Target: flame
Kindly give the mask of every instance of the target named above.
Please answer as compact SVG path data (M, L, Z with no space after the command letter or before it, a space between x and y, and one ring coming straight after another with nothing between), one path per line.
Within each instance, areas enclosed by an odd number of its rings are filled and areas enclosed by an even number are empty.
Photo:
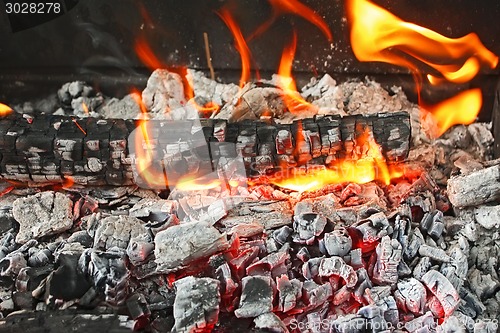
M167 182L161 162L154 160L153 146L150 137L150 132L147 111L146 107L142 100L140 93L134 90L131 95L140 108L141 112L139 119L139 126L138 126L141 135L137 134L134 139L134 144L136 155L135 165L136 165L137 172L146 183L152 188L167 188Z
M187 73L187 67L175 67L169 66L159 60L145 39L141 37L136 39L134 48L137 55L144 65L146 65L149 69L153 71L157 69L164 68L171 72L179 74L182 80L184 89L184 93L188 99L194 98L194 93L192 88L186 77Z
M389 185L392 179L401 177L404 173L400 170L388 166L382 153L381 148L375 141L371 133L368 129L362 129L355 141L355 145L356 151L360 152L361 156L355 160L349 159L340 160L327 168L307 170L296 168L291 170L292 174L284 175L276 174L271 177L270 182L280 187L300 192L318 190L329 184L335 184L348 182L362 184L377 180Z
M347 0L347 6L348 18L351 24L351 43L354 54L361 61L379 61L406 67L416 73L418 72L418 62L422 62L440 73L446 80L456 83L462 83L467 82L477 74L482 64L494 69L498 63L498 57L487 49L481 42L476 34L471 33L463 37L454 39L446 37L436 32L412 23L406 22L382 8L366 0ZM435 76L429 75L431 82L437 82Z
M89 113L89 109L85 102L82 102L82 108L84 112L84 113L88 115Z
M240 89L244 86L246 82L248 82L250 78L250 69L251 55L250 50L242 33L231 14L226 8L222 8L216 13L226 25L229 29L234 38L236 44L235 47L240 55L241 59L241 64L242 70L240 80Z
M186 175L188 176L181 177L178 181L176 185L176 189L183 191L195 191L213 189L219 187L224 183L220 179L208 176L201 177L197 177L193 175Z
M307 6L296 0L269 0L269 2L272 7L273 12L270 18L260 26L258 28L248 39L250 40L260 35L270 27L281 15L290 13L301 17L317 27L323 34L329 42L333 42L333 36L326 22L315 12Z
M13 111L10 107L4 104L0 103L0 116L5 116L9 114Z
M451 98L432 106L427 106L426 110L430 112L435 120L438 128L437 136L441 135L448 129L454 125L459 124L470 124L474 122L481 108L482 102L482 96L481 89L477 88L476 89L472 89L462 92Z
M413 72L417 85L417 89L420 96L422 78L418 65L425 64L440 75L427 74L426 78L433 85L441 84L447 81L458 84L466 83L476 76L483 66L494 68L498 65L498 57L486 48L475 33L471 33L459 38L449 38L426 28L404 21L382 8L366 0L347 0L347 12L351 27L351 43L354 54L361 61L379 61L406 67ZM437 122L439 135L443 134L451 126L457 124L468 124L474 121L482 105L482 98L480 89L472 89L433 106L427 106L420 99L419 104L425 110L430 111Z
M283 89L284 96L283 97L284 102L290 112L298 112L302 110L309 110L313 108L311 104L304 100L297 90L296 84L293 78L292 73L293 60L295 55L297 44L297 35L294 30L291 43L284 48L281 59L278 71L278 86Z

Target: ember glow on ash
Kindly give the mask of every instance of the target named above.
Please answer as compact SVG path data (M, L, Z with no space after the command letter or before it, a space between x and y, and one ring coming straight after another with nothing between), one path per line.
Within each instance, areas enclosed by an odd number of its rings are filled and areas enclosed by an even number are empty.
M308 171L304 171L299 168L293 169L293 174L286 175L276 174L270 179L271 183L277 186L295 191L301 192L318 190L330 184L336 184L348 182L362 184L377 180L382 182L387 185L391 183L391 179L402 177L403 173L401 170L388 166L382 153L381 148L375 141L371 133L368 129L363 129L361 133L355 140L355 149L361 156L354 160L340 160L327 168L318 168Z
M477 75L481 67L495 68L498 63L498 57L486 48L474 32L460 38L449 38L431 30L402 20L386 10L366 0L347 0L347 13L351 28L350 36L352 49L357 59L364 62L373 61L383 62L408 68L414 73L417 83L417 89L421 90L421 70L419 66L426 65L434 73L425 75L431 84L436 85L447 81L459 84L468 82ZM421 103L422 107L433 114L436 118L440 134L444 133L451 125L462 123L462 119L470 120L476 117L480 110L482 102L477 96L478 92L475 90L457 95L450 100L443 102L431 107L426 107ZM452 111L450 105L465 105L472 100L480 103L471 103L468 108L462 107L458 110ZM460 112L468 113L465 117Z
M244 86L246 82L248 82L250 78L250 74L251 52L239 27L236 23L230 12L227 9L223 8L216 13L226 25L229 29L234 38L235 42L235 47L240 55L241 59L241 68L242 70L240 80L240 89Z
M13 110L8 106L4 104L0 103L0 116L4 116L10 114Z
M297 33L294 31L291 43L284 48L282 55L278 72L278 84L283 91L283 100L285 104L290 112L296 112L313 109L313 106L302 98L302 96L298 93L295 81L292 76L293 58L294 60L297 44Z

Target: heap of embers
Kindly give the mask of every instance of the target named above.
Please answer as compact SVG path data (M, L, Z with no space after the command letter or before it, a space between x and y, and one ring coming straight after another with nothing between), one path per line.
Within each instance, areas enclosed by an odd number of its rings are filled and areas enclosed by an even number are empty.
M2 163L2 176L18 181L4 182L0 202L1 310L4 317L0 327L29 332L41 327L50 332L61 331L69 321L75 329L117 332L132 329L159 332L370 332L396 331L496 333L500 310L499 249L500 213L500 162L491 160L492 135L488 124L457 125L435 140L429 140L418 107L410 103L399 89L390 94L373 81L337 83L329 75L313 81L302 91L302 97L316 107L315 114L343 113L345 122L356 113L362 118L382 111L389 115L410 112L412 148L392 151L406 156L393 164L372 138L378 128L356 131L357 139L343 140L342 149L351 151L350 159L330 161L337 171L302 161L287 159L287 171L306 164L300 171L276 175L261 167L257 158L248 155L258 140L259 147L266 146L248 131L236 135L234 143L242 163L230 163L226 160L211 179L178 177L175 185L156 190L142 189L132 183L146 184L170 175L150 175L154 168L144 167L139 160L160 144L149 137L146 126L140 141L133 156L127 155L127 148L114 144L111 135L88 141L91 119L76 116L100 118L100 125L123 116L123 110L136 117L146 110L152 119L156 110L171 110L166 114L156 111L158 118L183 119L211 100L223 106L216 115L234 121L238 118L272 118L275 124L310 116L308 112L289 113L281 90L272 81L240 90L237 86L217 83L194 71L189 72L196 99L185 102L181 77L160 69L152 75L141 98L135 93L120 100L104 98L82 82L67 83L58 93L56 122L62 129L63 115L74 117L75 142L79 142L84 167L69 158L78 149L65 131L64 145L57 133L52 151L31 148L27 168ZM290 157L313 154L314 140L334 142L335 132L315 132L295 126L295 132L277 131L269 144L286 156L287 140L293 142ZM105 158L122 160L124 179L133 185L101 186L117 179L96 176L106 165ZM25 121L23 129L4 129L24 145L36 135L22 136L40 117L36 112L17 117ZM43 164L45 153L60 158L59 164ZM179 156L166 150L160 170L167 173L168 156ZM20 174L30 174L30 187L22 187ZM64 180L63 184L40 183L42 178ZM30 104L12 108L22 114ZM221 121L212 133L221 135ZM322 109L322 105L336 105L334 109ZM185 170L193 165L186 157ZM70 161L75 168L61 168ZM139 157L141 146L146 153ZM237 173L238 166L247 172ZM266 116L262 110L274 111Z

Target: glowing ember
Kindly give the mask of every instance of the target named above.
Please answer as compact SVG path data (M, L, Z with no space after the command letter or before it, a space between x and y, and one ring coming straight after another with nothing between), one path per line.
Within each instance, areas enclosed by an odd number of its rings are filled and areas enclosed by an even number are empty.
M224 8L217 12L217 14L224 22L231 32L235 40L236 45L234 46L239 53L241 58L241 65L242 71L240 81L240 87L244 87L245 83L249 81L250 77L250 70L251 54L247 44L244 38L240 29L227 9Z
M482 94L479 88L465 91L455 96L436 105L425 107L432 115L436 121L439 132L438 136L442 135L447 129L457 124L469 124L474 122L480 110L482 103Z
M75 123L75 124L80 131L85 135L87 135L86 131L83 128L78 122L75 118L72 118L73 123Z
M432 85L437 85L447 80L454 83L466 83L476 76L483 65L494 69L498 63L498 57L487 49L481 42L476 34L471 33L463 37L454 39L446 37L426 28L404 21L382 8L366 0L347 0L347 10L351 28L351 43L353 51L359 61L379 61L406 67L412 71L416 79L418 92L420 92L422 77L420 73L419 64L425 64L441 75L428 74L426 77ZM481 107L482 102L481 91L476 88L467 92L462 93L448 100L433 106L427 106L420 101L421 106L432 113L437 121L439 136L454 124L469 124L475 119Z
M0 103L0 116L4 116L7 115L13 111L10 107L4 104Z
M300 192L318 190L329 184L335 184L347 182L362 184L377 180L382 182L387 185L391 183L391 179L400 177L404 174L399 170L394 169L389 167L381 151L381 147L375 142L369 130L364 129L356 139L355 146L357 151L361 152L362 156L355 160L340 160L335 164L323 169L314 169L311 171L304 171L300 169L293 169L292 174L286 175L275 174L271 179L270 182L280 187Z
M283 99L287 107L290 112L297 112L307 110L313 110L314 108L311 104L304 100L297 90L295 82L292 76L292 67L297 45L297 36L294 30L292 42L284 49L280 63L278 73L278 86L283 89L284 94Z
M256 30L249 38L250 40L260 35L268 29L274 22L278 18L282 15L290 13L301 17L316 26L322 32L329 42L333 42L333 36L327 24L318 14L308 7L297 0L269 0L269 2L272 7L273 12L271 17Z

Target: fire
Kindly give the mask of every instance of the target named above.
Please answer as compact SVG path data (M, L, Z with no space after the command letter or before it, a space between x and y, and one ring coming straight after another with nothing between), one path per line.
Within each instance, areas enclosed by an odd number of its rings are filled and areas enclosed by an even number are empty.
M89 109L86 103L82 102L82 108L84 112L84 113L88 115L89 113Z
M429 74L425 76L431 84L436 85L446 81L459 84L468 82L478 74L479 70L483 67L495 68L498 64L498 57L486 48L474 32L460 38L449 38L426 28L402 20L386 10L366 0L347 0L347 12L351 27L350 37L353 51L359 61L377 61L402 66L411 70L416 78L417 88L420 92L422 77L420 73L419 65L424 64L440 75ZM470 123L477 115L482 103L481 92L474 89L431 107L425 106L421 101L421 106L431 111L436 119L440 134L444 133L452 125L462 123ZM468 110L466 106L468 102L472 102Z
M137 55L144 65L146 65L149 69L153 71L157 69L164 68L171 72L179 74L182 80L185 94L188 99L194 98L194 93L186 77L187 73L187 67L175 67L169 66L164 63L157 57L153 51L150 46L144 38L137 38L135 42L134 48Z
M150 131L147 110L138 91L133 91L131 94L135 101L140 107L141 111L138 129L139 129L134 138L134 144L136 156L135 157L135 163L137 172L146 183L152 188L159 188L163 189L167 188L167 182L161 161L155 159L152 141L150 138Z
M487 49L481 42L476 34L471 33L463 37L454 39L446 37L436 32L412 23L406 22L382 8L366 0L347 0L347 11L351 26L351 43L354 54L361 61L379 61L406 67L418 73L418 62L422 62L437 71L450 82L459 83L466 83L477 74L481 65L485 65L495 69L498 63L498 57ZM435 76L429 76L433 81Z
M435 120L439 131L436 136L442 135L445 131L454 125L459 124L470 124L474 122L480 110L482 103L482 94L480 88L472 89L462 92L451 98L433 106L425 107L431 113Z
M318 14L308 7L297 0L269 0L269 2L272 7L273 12L271 17L256 30L249 38L250 40L260 35L270 27L279 16L290 13L301 17L317 27L323 34L329 42L333 42L333 36L327 24Z
M188 176L181 177L178 181L176 185L176 189L183 191L192 191L207 190L216 188L222 185L222 181L217 178L208 176L202 177L198 177L191 175L186 175Z
M4 116L9 114L14 110L8 106L4 104L0 103L0 116Z
M239 27L234 20L234 19L228 10L223 8L217 12L217 14L227 26L231 32L234 38L236 44L235 47L240 55L241 59L241 66L242 70L240 80L240 88L244 86L246 82L248 82L250 78L250 70L251 54L250 50L242 33Z
M278 71L278 86L283 89L283 99L287 107L290 112L296 112L313 109L313 106L302 98L302 96L298 93L296 85L292 75L293 60L295 55L297 44L297 35L294 30L291 43L284 48L281 59Z
M329 184L335 184L348 182L362 184L377 180L389 185L392 179L400 177L404 174L401 171L394 168L390 168L387 164L380 147L375 141L371 133L368 129L362 129L355 141L355 150L361 154L359 158L352 160L343 159L332 165L327 168L309 170L293 169L292 174L284 176L278 174L271 177L271 183L281 187L300 192L318 190Z

